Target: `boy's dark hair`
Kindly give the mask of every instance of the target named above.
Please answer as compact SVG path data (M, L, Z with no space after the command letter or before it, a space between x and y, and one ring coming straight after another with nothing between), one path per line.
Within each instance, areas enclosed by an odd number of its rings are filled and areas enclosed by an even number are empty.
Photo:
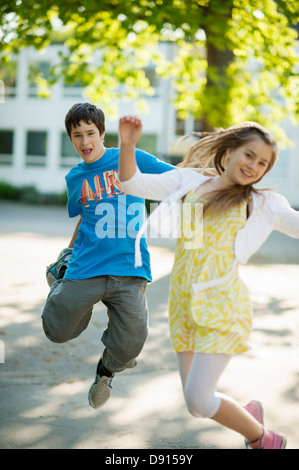
M65 120L65 127L68 134L71 139L71 135L72 127L78 127L81 120L87 123L87 124L94 123L97 127L99 129L100 135L105 131L105 116L102 110L93 105L89 103L77 103L72 106L66 115Z

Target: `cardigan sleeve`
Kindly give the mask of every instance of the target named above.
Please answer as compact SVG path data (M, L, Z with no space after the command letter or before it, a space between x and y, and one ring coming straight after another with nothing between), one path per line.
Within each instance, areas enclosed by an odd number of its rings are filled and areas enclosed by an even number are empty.
M141 173L138 166L134 175L128 180L124 181L118 180L123 190L127 193L141 198L162 201L181 187L182 181L182 173L183 169L175 169L159 174L155 174Z
M273 229L283 233L291 237L295 238L299 238L299 211L297 211L291 207L287 199L283 195L273 192L270 199L271 209L273 213L274 217L274 222Z

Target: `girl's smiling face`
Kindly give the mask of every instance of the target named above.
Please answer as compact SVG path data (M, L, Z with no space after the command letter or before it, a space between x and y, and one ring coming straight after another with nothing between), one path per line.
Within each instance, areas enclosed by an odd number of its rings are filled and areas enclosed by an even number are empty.
M220 176L227 185L237 184L242 185L251 185L260 180L267 171L269 165L273 157L272 154L272 148L261 139L257 137L249 141L243 145L235 149L228 149L226 153L226 167L224 173Z
M105 133L100 135L99 129L97 127L94 123L87 123L83 121L80 121L79 126L72 127L71 134L71 141L75 148L77 152L86 163L92 163L96 161L104 155L106 149L103 144L104 137Z

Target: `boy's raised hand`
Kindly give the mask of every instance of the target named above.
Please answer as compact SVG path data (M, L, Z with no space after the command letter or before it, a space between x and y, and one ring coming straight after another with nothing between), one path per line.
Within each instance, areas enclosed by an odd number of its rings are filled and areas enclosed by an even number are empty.
M142 123L140 119L136 117L130 116L123 116L119 121L119 133L121 145L136 145L142 134Z

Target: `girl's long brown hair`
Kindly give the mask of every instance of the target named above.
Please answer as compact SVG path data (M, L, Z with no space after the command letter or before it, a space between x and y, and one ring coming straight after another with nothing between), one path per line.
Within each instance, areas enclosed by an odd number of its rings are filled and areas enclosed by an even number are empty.
M225 165L226 152L229 148L235 150L249 141L258 138L259 138L272 148L272 157L263 175L270 171L276 162L278 155L278 148L275 140L266 129L257 123L253 122L243 122L243 123L224 129L219 129L213 132L191 133L201 138L187 151L182 163L177 166L182 167L195 167L204 169L211 165L216 171L220 175L225 171ZM204 208L211 206L216 210L226 209L236 205L240 205L244 201L249 202L252 192L258 191L251 185L236 185L232 187L211 192L204 197L208 200ZM255 182L256 184L261 178Z

